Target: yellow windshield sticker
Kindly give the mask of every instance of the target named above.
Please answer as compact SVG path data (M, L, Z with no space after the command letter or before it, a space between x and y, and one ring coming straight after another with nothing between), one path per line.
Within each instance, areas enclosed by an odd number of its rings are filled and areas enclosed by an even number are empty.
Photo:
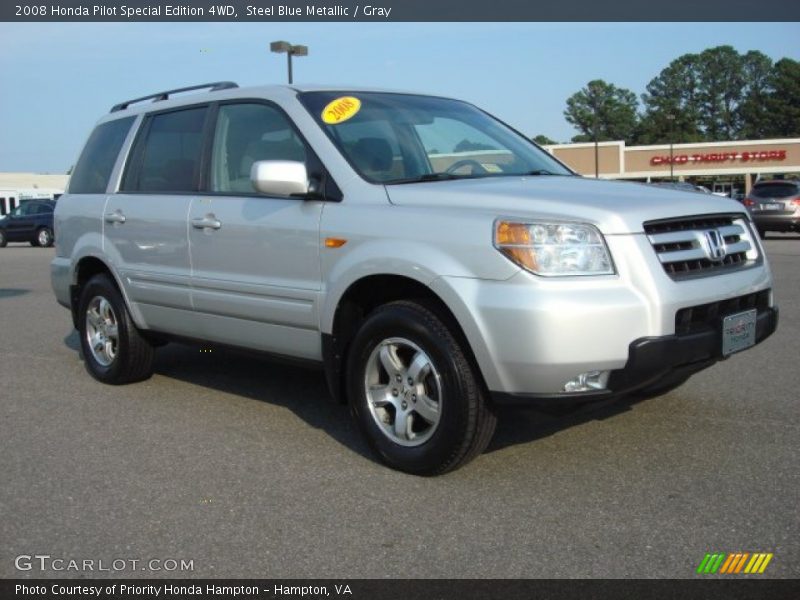
M361 107L361 101L357 98L349 96L337 98L326 105L322 112L322 120L327 124L335 125L343 122L351 118L357 114Z

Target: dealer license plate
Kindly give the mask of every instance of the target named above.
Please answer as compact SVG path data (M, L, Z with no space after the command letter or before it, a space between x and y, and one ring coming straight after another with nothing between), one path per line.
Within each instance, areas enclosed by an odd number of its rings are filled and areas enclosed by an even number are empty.
M727 356L755 345L757 311L754 309L728 316L723 319L722 334L722 355Z

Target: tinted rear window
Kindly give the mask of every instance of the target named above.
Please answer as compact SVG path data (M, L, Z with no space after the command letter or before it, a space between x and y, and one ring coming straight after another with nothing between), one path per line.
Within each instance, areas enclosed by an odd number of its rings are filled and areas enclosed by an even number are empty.
M752 190L752 196L760 198L782 198L797 195L800 191L797 184L788 182L786 183L774 183L758 185L755 185Z
M197 190L203 138L203 130L207 107L200 107L153 115L146 129L146 139L137 141L134 160L129 174L125 177L123 187L124 191L165 192L188 192Z
M134 116L124 118L104 123L96 127L89 138L70 178L69 187L70 193L81 194L105 193L116 159L134 120Z

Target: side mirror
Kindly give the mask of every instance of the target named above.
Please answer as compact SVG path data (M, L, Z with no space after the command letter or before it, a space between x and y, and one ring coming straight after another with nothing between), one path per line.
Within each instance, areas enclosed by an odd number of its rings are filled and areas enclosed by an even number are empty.
M254 188L259 192L270 195L278 195L282 196L299 195L306 196L309 192L309 184L307 171L304 163L295 161L268 161L255 161L251 168L250 178Z

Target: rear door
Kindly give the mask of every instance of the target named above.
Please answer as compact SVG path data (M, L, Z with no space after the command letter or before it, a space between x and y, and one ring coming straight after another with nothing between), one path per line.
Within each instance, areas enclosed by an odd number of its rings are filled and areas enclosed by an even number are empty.
M189 217L189 237L192 268L192 294L195 311L203 317L197 323L204 339L311 359L320 359L320 339L318 329L318 301L320 285L319 225L323 202L293 197L267 196L256 192L250 181L250 168L258 160L288 160L304 162L313 172L315 158L283 112L272 104L257 101L221 102L216 111L213 142L208 150L209 168L205 193L192 201Z
M111 257L130 301L150 328L169 333L192 336L196 334L191 310L190 269L186 219L192 199L199 187L203 141L209 106L201 105L149 114L145 119L133 147L119 193L110 196L104 211L106 254Z

